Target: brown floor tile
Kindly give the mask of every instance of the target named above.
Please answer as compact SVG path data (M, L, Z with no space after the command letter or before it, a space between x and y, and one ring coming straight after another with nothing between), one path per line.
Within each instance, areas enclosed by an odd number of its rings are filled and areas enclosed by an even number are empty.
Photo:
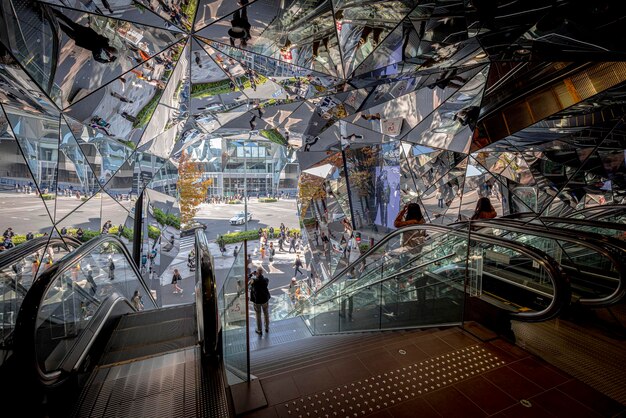
M289 410L282 404L280 404L275 406L275 410L279 418L293 418L293 414L289 412Z
M404 402L387 410L393 418L412 418L416 417L425 418L439 418L441 415L436 412L430 405L430 404L420 397L406 402Z
M265 394L269 406L270 405L276 405L301 396L301 395L292 377L288 375L289 376L272 377L265 379L261 379L261 385Z
M483 348L496 356L501 360L508 364L509 363L520 360L521 359L517 356L503 350L501 348L490 343L487 343L482 345Z
M599 392L586 384L575 379L573 379L557 387L558 390L566 394L570 397L582 403L594 411L605 417L614 417L621 413L623 417L626 416L626 406Z
M527 358L507 365L512 369L526 378L545 389L549 389L565 382L570 379L559 373L546 363L533 358Z
M517 403L516 405L505 410L497 414L492 416L491 418L554 418L554 416L538 405L533 405L529 408Z
M367 415L368 418L392 418L392 416L387 410L383 410L374 413L370 415Z
M425 353L413 344L404 342L406 343L401 344L397 344L393 346L386 347L387 350L402 366L414 364L429 358L431 357ZM401 354L399 350L403 350L405 354Z
M418 348L427 354L432 357L436 356L450 352L454 350L454 348L436 336L427 336L429 337L422 338L415 342L414 343Z
M302 396L310 394L330 388L338 386L338 384L330 372L325 367L319 366L315 366L309 368L291 373L292 376Z
M265 408L257 410L247 414L245 414L241 417L248 418L278 418L278 414L273 406L268 408Z
M529 399L530 403L537 404L556 416L571 417L601 417L601 415L595 412L556 389L552 389Z
M507 366L504 366L484 374L482 376L499 388L517 400L526 399L543 391L541 388L511 369Z
M461 393L453 387L449 387L424 395L423 397L431 406L437 412L444 417L461 417L465 418L478 417L483 417L488 415Z
M491 340L497 338L497 334L480 324L473 321L464 322L463 329L472 334L478 338L483 341Z
M483 410L489 414L493 414L509 407L516 403L517 401L499 389L487 380L480 376L457 383L454 387L466 396L476 404Z
M455 329L445 334L439 335L439 338L451 346L456 349L464 348L468 346L476 345L480 342L463 332L459 329Z
M491 345L503 351L513 358L517 359L521 359L526 358L531 356L530 353L515 345L501 339L497 339L488 343L488 345Z
M396 360L393 356L383 349L366 352L358 355L358 356L362 362L372 374L377 374L400 368L402 366L400 362Z
M371 376L371 373L359 359L358 357L351 357L324 364L339 385L363 379Z

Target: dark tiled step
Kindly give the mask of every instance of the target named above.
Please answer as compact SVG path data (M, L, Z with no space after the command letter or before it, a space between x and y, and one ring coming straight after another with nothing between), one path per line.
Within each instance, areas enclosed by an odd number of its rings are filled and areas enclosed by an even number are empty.
M357 352L362 353L376 350L386 345L402 343L420 336L425 336L437 331L435 328L427 330L399 331L388 331L336 336L325 336L313 337L303 341L283 345L259 357L253 356L251 360L253 373L260 378L264 378L305 368L323 361L333 361L353 355Z

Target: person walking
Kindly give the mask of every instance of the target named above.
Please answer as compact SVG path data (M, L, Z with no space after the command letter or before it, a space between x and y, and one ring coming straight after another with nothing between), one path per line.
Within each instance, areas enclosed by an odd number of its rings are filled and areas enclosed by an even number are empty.
M140 296L139 290L135 290L132 299L131 297L131 302L136 311L142 311L144 308L141 295Z
M295 305L296 299L296 291L298 286L296 277L292 277L288 290L291 302Z
M275 253L275 249L273 245L273 243L270 243L268 251L269 255L269 262L272 263L274 259Z
M303 272L299 269L304 266L303 265L303 264L299 256L300 255L296 255L296 259L294 265L295 269L294 276L298 273L302 274L303 276Z
M87 272L86 281L89 283L92 296L95 296L97 292L97 285L95 281L93 276L93 272L91 268L88 268Z
M438 202L438 206L439 208L443 208L444 206L443 194L441 189L437 189L436 196L436 198Z
M256 319L256 328L255 332L259 335L262 335L262 329L261 310L263 312L265 323L265 333L269 332L269 300L271 296L268 289L269 280L263 275L263 268L259 266L250 283L250 301L253 302Z
M180 274L178 269L174 269L174 273L173 274L171 283L173 288L173 293L183 293L183 289L178 285L178 282L182 280L182 276Z
M114 262L112 256L109 256L108 262L109 278L110 280L114 280L115 263Z

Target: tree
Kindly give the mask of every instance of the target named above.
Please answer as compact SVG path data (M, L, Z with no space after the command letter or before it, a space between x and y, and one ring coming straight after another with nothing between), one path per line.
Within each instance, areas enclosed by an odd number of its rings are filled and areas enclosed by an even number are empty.
M191 161L189 154L183 151L179 160L178 171L178 180L177 185L181 217L181 225L187 225L194 217L198 210L198 206L205 200L207 189L212 183L211 179L202 181L201 177L202 173L198 163Z

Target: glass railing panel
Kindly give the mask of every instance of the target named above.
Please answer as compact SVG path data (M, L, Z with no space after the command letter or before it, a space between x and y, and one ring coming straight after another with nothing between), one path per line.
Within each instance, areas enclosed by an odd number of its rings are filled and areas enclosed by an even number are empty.
M230 385L247 380L248 361L247 356L246 307L245 266L244 251L239 251L229 271L218 296L218 308L220 315L222 334L222 344L224 364L228 372L227 377ZM256 320L253 311L250 314L250 321ZM252 302L249 307L252 309Z
M600 221L596 219L589 220L564 218L547 217L539 217L541 218L522 219L519 221L526 222L532 225L542 227L548 230L552 228L574 229L580 231L592 233L624 240L626 240L626 225L618 222L610 222Z
M408 327L444 323L457 323L461 321L463 308L463 287L464 273L452 277L448 274L437 281L436 271L450 270L452 265L459 264L455 271L464 272L467 253L466 236L462 234L444 234L433 232L422 245L402 246L400 241L394 242L395 248L391 245L385 246L383 253L378 252L375 262L364 260L313 298L307 312L313 333L318 334L348 331L374 330L385 328ZM424 309L416 309L414 305L418 306L426 303L430 301L432 316L418 316ZM448 309L440 308L445 304ZM431 275L427 281L426 274Z
M42 371L47 373L57 370L102 303L114 293L122 295L130 301L134 293L138 291L146 310L157 308L152 298L144 294L146 288L127 258L120 244L116 242L103 242L59 273L47 289L39 308L36 325L38 362Z
M521 232L509 231L504 225L497 228L481 228L480 233L489 233L521 243L540 250L556 260L566 271L570 279L573 293L581 298L598 300L612 295L619 286L619 274L616 263L605 254L599 252L592 247L574 242L555 238L551 236L539 236L530 232Z
M481 243L473 240L470 243L470 267L468 271L468 291L474 296L489 300L493 304L499 305L504 309L514 312L539 312L548 308L553 301L555 294L552 282L546 272L533 258L519 251L506 246ZM446 272L449 278L462 273L456 272Z
M407 247L399 244L398 248L392 248L380 258L376 264L371 263L366 265L366 270L361 270L358 265L351 274L358 276L360 280L351 282L352 286L363 287L393 276L405 271L410 271L422 265L426 265L437 260L439 264L453 262L450 257L454 258L456 253L459 248L465 248L466 236L462 235L458 236L449 234L432 233L421 245ZM345 280L350 278L350 273L346 274ZM461 256L465 257L466 253L461 250ZM372 270L367 270L368 266L373 266Z
M15 262L8 265L0 270L0 303L2 307L0 309L0 341L7 337L13 331L19 309L27 292L30 288L44 258L42 253L46 250L46 243L41 243L43 244L40 249L29 254ZM48 258L52 263L68 254L68 248L60 242L49 243L45 258L46 262ZM48 262L41 269L42 272L52 264ZM19 250L18 246L14 250Z

